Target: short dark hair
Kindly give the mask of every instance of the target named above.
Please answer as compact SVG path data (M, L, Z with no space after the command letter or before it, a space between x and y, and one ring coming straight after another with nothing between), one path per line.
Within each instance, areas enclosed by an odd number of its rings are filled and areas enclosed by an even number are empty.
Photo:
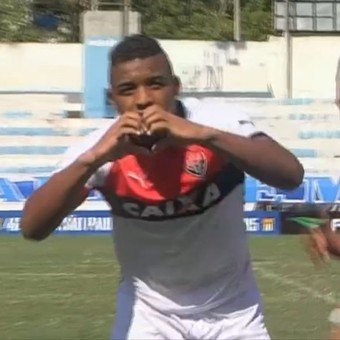
M111 52L111 66L115 66L120 63L133 60L138 58L143 59L154 56L159 55L164 55L166 58L170 69L172 74L172 69L170 61L168 56L160 45L157 40L149 36L141 34L134 34L126 37L116 45L113 48Z

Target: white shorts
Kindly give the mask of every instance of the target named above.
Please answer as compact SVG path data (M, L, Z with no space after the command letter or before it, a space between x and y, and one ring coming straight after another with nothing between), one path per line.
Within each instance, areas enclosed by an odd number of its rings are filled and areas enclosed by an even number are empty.
M113 330L111 340L188 340L253 340L271 340L264 323L261 305L257 304L242 310L231 313L224 312L227 308L223 306L211 311L188 316L181 316L173 314L165 314L154 309L142 301L138 300L131 294L127 294L120 289L118 292L116 321Z

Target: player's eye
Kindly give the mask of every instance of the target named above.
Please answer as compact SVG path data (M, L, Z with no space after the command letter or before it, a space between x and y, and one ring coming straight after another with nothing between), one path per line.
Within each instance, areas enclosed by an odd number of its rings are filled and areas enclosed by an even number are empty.
M132 86L128 86L130 87L124 87L119 89L119 94L123 96L128 96L133 94L136 88Z
M149 86L152 89L156 89L154 90L160 89L164 87L164 83L163 83L159 81L154 81L150 83Z

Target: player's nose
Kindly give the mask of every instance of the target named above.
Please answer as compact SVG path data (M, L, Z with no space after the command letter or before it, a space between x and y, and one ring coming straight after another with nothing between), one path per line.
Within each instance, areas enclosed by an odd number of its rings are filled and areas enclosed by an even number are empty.
M139 111L144 110L148 107L154 104L150 93L147 88L143 87L140 87L136 92L135 102L136 106L136 109Z

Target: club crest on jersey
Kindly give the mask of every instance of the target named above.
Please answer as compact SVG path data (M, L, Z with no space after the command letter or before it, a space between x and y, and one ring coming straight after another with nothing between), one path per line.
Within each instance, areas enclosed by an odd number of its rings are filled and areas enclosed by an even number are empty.
M185 171L190 174L194 176L202 178L206 176L207 170L207 159L205 155L202 151L195 152L191 151L188 151L186 155L185 162Z

